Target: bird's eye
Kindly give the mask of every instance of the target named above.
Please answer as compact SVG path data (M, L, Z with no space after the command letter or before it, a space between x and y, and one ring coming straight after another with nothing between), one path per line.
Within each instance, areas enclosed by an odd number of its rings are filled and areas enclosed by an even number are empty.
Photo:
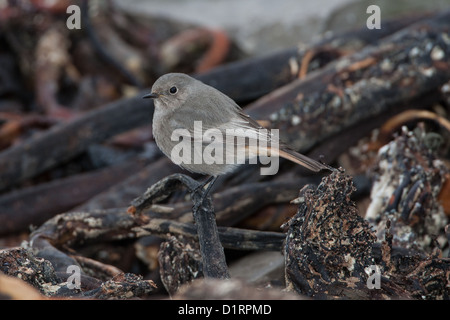
M169 89L170 94L176 94L178 90L177 87L174 86Z

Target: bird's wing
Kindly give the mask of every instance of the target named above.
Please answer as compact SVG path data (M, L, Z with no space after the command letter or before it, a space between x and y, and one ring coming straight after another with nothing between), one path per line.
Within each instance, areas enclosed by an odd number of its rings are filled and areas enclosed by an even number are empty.
M242 109L239 108L238 113L241 121L236 121L236 124L240 124L251 130L255 130L259 132L258 137L261 139L266 139L268 143L270 140L272 147L275 142L276 144L276 148L266 150L266 154L273 156L277 155L281 157L303 166L313 171L317 172L324 169L334 171L335 169L325 164L319 162L295 151L288 146L282 142L273 140L279 138L274 136L271 131L262 131L265 129L260 124L244 113ZM257 151L261 153L261 150Z

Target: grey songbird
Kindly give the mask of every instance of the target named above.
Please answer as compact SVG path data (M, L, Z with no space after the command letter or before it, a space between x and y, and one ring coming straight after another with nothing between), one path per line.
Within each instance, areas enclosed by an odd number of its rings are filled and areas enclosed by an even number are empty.
M211 176L203 186L211 182L205 192L205 196L218 176L232 171L242 162L236 161L239 154L249 160L258 156L279 157L285 158L316 172L323 169L332 170L335 169L296 152L280 142L270 131L266 130L246 114L231 98L214 88L185 74L177 73L170 73L162 76L155 82L150 93L142 98L154 98L153 135L156 143L163 153L179 166L192 172L203 174ZM216 162L204 157L209 153ZM183 152L179 152L181 147L185 147ZM181 139L185 144L180 146ZM213 150L212 154L207 152Z

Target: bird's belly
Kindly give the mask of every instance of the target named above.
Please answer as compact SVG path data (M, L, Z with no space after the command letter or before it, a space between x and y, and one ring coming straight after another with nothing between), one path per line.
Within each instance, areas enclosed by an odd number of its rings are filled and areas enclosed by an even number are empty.
M181 139L180 141L167 141L163 142L164 147L159 148L176 164L189 171L202 174L217 176L223 174L233 171L239 164L235 157L233 158L227 157L227 152L223 144L213 145L215 144L197 144L190 140L185 140Z
M190 130L180 128L174 121L165 122L159 121L153 123L153 133L156 143L162 152L176 164L189 171L202 174L217 176L233 171L236 167L245 162L247 155L239 150L235 144L227 144L224 139L213 140L207 140L197 139L189 134Z

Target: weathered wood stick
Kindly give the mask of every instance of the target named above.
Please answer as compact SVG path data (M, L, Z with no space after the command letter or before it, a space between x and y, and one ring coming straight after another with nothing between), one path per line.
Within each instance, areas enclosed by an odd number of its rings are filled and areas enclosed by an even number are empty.
M139 215L142 209L152 204L165 199L174 191L178 189L183 185L191 192L191 197L194 204L193 216L197 227L197 231L204 269L204 275L208 277L226 279L229 275L224 253L218 234L214 210L210 195L203 199L203 193L198 191L201 184L190 177L182 174L173 174L152 185L144 194L133 201L129 211Z
M407 27L380 41L374 46L369 46L349 56L345 56L310 74L302 79L296 80L247 106L246 112L256 119L271 119L273 128L280 128L280 138L296 149L302 151L307 150L319 142L339 132L364 120L368 120L389 110L391 111L434 93L436 89L450 79L450 45L448 38L450 23L450 12L448 11L430 19L424 20Z
M130 199L136 198L138 196L149 186L169 175L184 171L180 167L172 163L168 158L164 156L143 168L133 175L114 185L73 209L72 211L90 211L100 209L105 209L125 207L129 205Z
M143 162L134 159L120 164L91 172L52 181L51 182L17 190L0 196L0 231L0 235L22 231L27 231L30 225L40 225L55 215L69 210L88 199L94 195L108 188L110 185L122 180L135 173L144 166Z
M141 95L133 98L117 101L85 114L79 118L69 123L57 125L40 135L35 136L19 145L10 148L0 153L0 190L5 190L23 181L69 160L85 151L90 144L102 142L108 138L149 122L152 110L149 104L142 104Z
M339 57L357 51L370 44L375 44L381 39L411 24L429 16L429 14L422 14L383 22L383 28L370 30L365 27L360 29L329 35L310 44L301 49L294 47L260 57L242 60L217 67L210 71L196 76L200 80L220 90L240 103L248 102L267 94L278 88L287 84L299 77L302 67L308 71L320 68ZM309 62L305 63L309 55Z
M285 238L285 234L278 232L261 231L228 227L218 227L219 238L224 248L239 250L278 250L280 249ZM182 235L191 238L197 239L197 234L195 225L188 223L183 223L165 219L151 219L148 224L133 228L132 231L139 237L147 235L156 235L165 238L170 234Z
M183 223L168 219L152 218L147 223L143 223L126 212L126 208L100 210L89 212L73 212L59 215L49 220L31 234L30 239L47 239L47 245L51 245L57 248L65 245L72 246L102 241L110 241L154 235L164 238L168 238L170 234L181 235L194 239L198 239L197 228L193 223ZM251 230L229 227L218 227L219 238L225 248L240 250L280 250L285 237L284 233ZM41 249L46 246L41 246L35 249ZM91 221L96 221L95 225Z

